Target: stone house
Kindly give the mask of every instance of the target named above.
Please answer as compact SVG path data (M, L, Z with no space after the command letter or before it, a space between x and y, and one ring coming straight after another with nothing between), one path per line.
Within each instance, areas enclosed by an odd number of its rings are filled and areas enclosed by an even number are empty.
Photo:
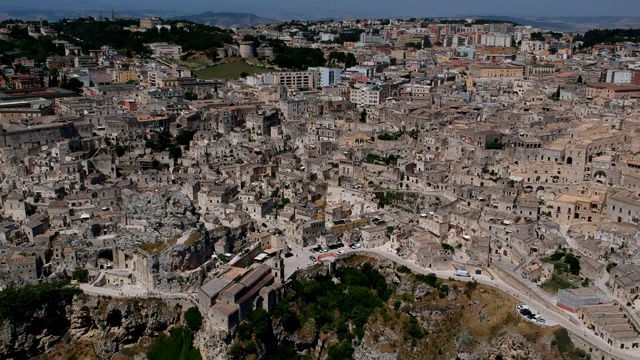
M604 274L606 266L594 259L586 257L580 257L579 262L580 260L580 271L581 275L592 280L596 280L601 278Z
M382 246L385 242L389 240L387 236L387 226L375 226L371 225L373 226L368 226L361 229L361 236L362 246L365 248L372 248Z
M619 265L611 269L610 272L609 289L614 295L623 297L628 299L632 299L640 293L640 266L636 265L624 264L626 265Z
M41 272L41 262L38 256L34 255L29 255L17 252L14 252L8 260L9 270L14 281L22 281L26 283L35 283L40 278Z
M587 327L611 346L617 349L638 349L640 346L640 339L637 332L630 322L626 315L617 305L605 304L605 305L583 306L578 311L578 316Z

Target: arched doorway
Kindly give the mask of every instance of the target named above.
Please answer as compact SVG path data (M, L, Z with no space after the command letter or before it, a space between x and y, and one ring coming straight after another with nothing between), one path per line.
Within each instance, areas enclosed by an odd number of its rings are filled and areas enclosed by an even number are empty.
M254 310L256 310L262 308L263 308L264 304L264 300L262 296L258 296L255 301L254 306Z
M604 171L597 171L594 175L594 181L597 183L604 184L606 183L607 175Z

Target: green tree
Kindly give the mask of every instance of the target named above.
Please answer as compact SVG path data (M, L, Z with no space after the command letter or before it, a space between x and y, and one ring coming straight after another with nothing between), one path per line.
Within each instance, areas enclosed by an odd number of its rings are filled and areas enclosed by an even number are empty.
M322 66L326 64L326 59L324 58L324 54L321 49L308 48L304 47L300 48L285 47L286 48L279 52L274 48L276 55L273 61L278 67L299 70L305 70L309 67Z
M69 286L67 282L56 282L54 283L42 283L35 285L27 285L19 288L9 287L0 292L0 319L14 320L28 318L30 313L37 310L56 306L71 301L74 295L83 293L78 288Z
M169 158L176 160L177 159L182 158L182 150L180 146L170 146L168 149L169 154Z
M89 271L85 269L80 267L76 267L72 273L72 279L85 283L88 282L89 276Z
M83 82L75 78L71 78L63 82L61 86L63 88L77 93L80 94L84 85Z
M185 146L189 146L190 143L193 139L196 132L197 131L186 130L182 130L176 135L175 139L177 144L180 145Z
M348 52L345 57L344 64L345 62L345 69L352 67L358 64L355 56L353 53L349 52Z
M422 328L415 318L412 316L410 319L406 329L407 329L407 332L412 338L419 339L423 338L425 336L424 332Z
M353 357L354 350L350 343L344 342L331 345L328 350L328 360L345 360L352 359Z
M560 86L558 86L556 91L551 95L551 99L557 101L560 99L561 91L561 90Z
M565 263L569 265L569 270L572 274L577 275L579 275L581 267L580 266L580 262L578 257L572 254L566 254L564 260Z
M172 329L168 337L163 333L158 336L151 345L146 355L149 360L201 360L201 356L198 350L193 348L192 341L193 335L190 329L181 327Z
M202 324L202 316L198 308L194 306L187 309L187 310L184 315L185 320L188 327L193 331L197 331L201 328Z
M192 100L197 100L198 98L197 94L193 92L189 91L186 91L184 95L185 100L194 101Z
M250 75L246 72L241 72L240 76L241 78L245 78L249 76Z
M216 47L212 47L207 50L207 56L211 61L216 62L220 60L218 57L218 50Z
M244 358L245 352L244 348L241 343L237 342L234 342L229 348L228 354L231 360L240 360Z

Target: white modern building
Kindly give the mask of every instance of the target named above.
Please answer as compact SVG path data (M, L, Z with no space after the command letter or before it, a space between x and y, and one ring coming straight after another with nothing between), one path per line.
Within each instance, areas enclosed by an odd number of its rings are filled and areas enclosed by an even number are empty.
M632 82L633 72L629 71L621 70L616 70L608 69L606 76L606 82L616 84L628 84Z
M536 40L523 40L521 43L520 47L520 51L523 52L535 52L548 49L548 45L544 42Z
M265 74L265 84L283 85L291 89L313 89L319 86L319 73L316 71L289 71L287 72L278 72L267 74Z
M309 71L314 71L318 72L318 78L319 82L315 86L330 86L336 83L341 77L342 70L340 68L320 67L308 68Z
M509 47L511 47L513 43L513 38L511 34L493 33L489 34L483 34L481 37L481 44L484 46Z
M350 101L358 105L370 106L373 105L380 105L385 99L389 97L390 93L390 87L386 83L381 85L369 85L359 88L351 90L351 94Z
M360 33L360 43L367 44L384 44L385 40L383 35L379 34L366 33L362 33L361 35Z
M175 59L180 57L182 50L181 46L177 45L162 42L158 43L150 43L145 45L151 49L154 57Z
M320 35L320 41L333 41L335 40L337 36L336 34L321 32Z

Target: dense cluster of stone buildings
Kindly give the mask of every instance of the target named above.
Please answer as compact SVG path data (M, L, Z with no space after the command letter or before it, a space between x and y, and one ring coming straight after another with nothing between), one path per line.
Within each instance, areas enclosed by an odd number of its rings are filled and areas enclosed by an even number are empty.
M258 306L271 311L285 287L283 258L292 245L330 247L340 242L370 248L389 245L404 257L434 270L465 266L485 268L498 260L518 264L517 277L543 284L555 271L545 258L557 252L572 252L580 258L582 279L590 279L592 289L602 277L610 278L604 291L624 308L640 296L640 251L638 229L640 213L640 87L635 86L638 44L626 43L614 51L608 48L580 51L571 34L534 41L530 34L539 30L506 24L396 22L322 22L309 27L318 34L317 44L302 36L267 26L252 30L252 34L281 39L291 46L317 46L327 54L337 51L354 53L358 64L349 68L339 64L300 71L279 71L235 80L203 81L172 60L182 50L168 44L151 44L154 60L130 59L105 46L87 55L68 43L66 56L53 56L32 68L55 69L84 83L80 95L12 72L12 66L2 68L8 89L0 91L0 278L4 285L30 283L68 275L78 267L90 270L90 282L106 286L139 283L152 290L171 291L197 290L200 308L222 328L231 328ZM575 309L594 332L618 335L609 343L632 348L638 336L618 319L613 307ZM346 29L361 30L360 41L336 43L331 35ZM164 25L146 20L136 31ZM605 322L621 322L616 328Z

